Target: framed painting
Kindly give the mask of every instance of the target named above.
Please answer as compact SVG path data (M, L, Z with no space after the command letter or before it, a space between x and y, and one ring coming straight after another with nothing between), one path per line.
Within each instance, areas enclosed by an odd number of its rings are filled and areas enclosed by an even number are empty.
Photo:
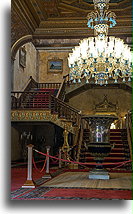
M22 67L26 67L26 51L24 47L23 47L19 49L19 63Z
M54 72L54 73L58 72L62 72L63 70L63 60L61 59L57 59L59 60L48 60L48 72Z

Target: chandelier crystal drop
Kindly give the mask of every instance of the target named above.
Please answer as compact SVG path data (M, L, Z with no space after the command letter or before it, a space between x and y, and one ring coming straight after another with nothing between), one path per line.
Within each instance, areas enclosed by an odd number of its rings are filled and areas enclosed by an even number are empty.
M95 12L91 12L88 16L88 27L94 29L95 37L91 37L81 40L79 46L76 46L69 55L68 59L70 70L70 80L74 83L80 83L83 78L85 78L87 83L89 83L89 80L93 78L96 85L97 84L103 85L108 84L108 79L113 79L116 84L121 78L123 82L131 81L132 73L132 56L130 48L122 39L113 37L113 36L107 37L108 29L116 25L115 17L116 19L115 13L108 11L107 12L109 0L93 0L95 9Z

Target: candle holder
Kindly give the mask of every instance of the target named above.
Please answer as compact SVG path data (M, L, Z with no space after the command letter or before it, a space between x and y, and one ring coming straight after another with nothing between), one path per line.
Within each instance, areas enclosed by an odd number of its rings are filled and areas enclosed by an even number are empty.
M29 132L25 131L23 131L20 136L21 143L22 149L22 156L24 160L25 161L26 161L28 156L27 145L30 144L31 144L33 137L30 131Z

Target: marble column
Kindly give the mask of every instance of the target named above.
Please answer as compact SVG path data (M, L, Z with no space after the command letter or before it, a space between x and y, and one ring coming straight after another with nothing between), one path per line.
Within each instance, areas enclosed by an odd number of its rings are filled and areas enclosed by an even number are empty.
M28 147L28 162L27 175L27 179L23 186L21 187L24 188L35 188L35 184L32 178L32 159L33 147L35 147L31 144L30 144L26 147Z
M44 176L41 178L51 178L49 167L49 158L47 155L46 160L46 172ZM46 146L47 154L48 155L49 155L50 149L51 147L50 146Z

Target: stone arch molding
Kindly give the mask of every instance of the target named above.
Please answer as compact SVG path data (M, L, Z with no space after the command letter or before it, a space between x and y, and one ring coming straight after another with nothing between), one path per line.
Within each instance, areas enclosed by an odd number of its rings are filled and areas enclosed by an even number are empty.
M29 42L32 42L33 40L33 36L31 35L28 35L24 36L19 39L12 45L11 50L11 59L14 60L15 60L15 57L18 50L21 46Z

